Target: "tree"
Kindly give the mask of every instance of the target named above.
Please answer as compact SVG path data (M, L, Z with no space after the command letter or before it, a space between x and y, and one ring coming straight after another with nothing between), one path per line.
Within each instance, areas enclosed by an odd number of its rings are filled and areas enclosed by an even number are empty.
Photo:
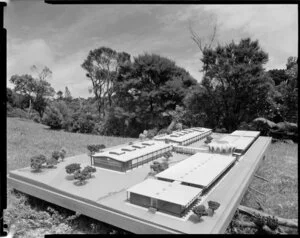
M69 90L67 86L65 88L65 99L69 101L72 100L71 92Z
M81 168L80 164L76 163L71 163L73 164L70 164L65 167L66 171L66 173L71 174L72 174L76 171L80 170Z
M263 66L268 60L268 55L260 47L258 41L251 41L251 39L242 39L238 44L233 42L224 46L219 45L214 48L204 48L202 59L203 64L202 71L205 73L200 86L192 92L197 94L186 96L189 97L187 106L192 110L196 102L198 105L198 114L204 113L207 122L214 123L212 127L224 127L229 131L235 130L242 121L251 122L254 118L269 114L271 102L273 98L274 85L269 77L264 70Z
M52 154L52 158L54 158L57 162L60 157L60 151L53 151Z
M90 173L89 173L86 171L82 172L84 171L76 170L74 173L74 179L79 181L77 182L81 185L85 184L86 181L89 177L90 179Z
M218 207L219 209L220 203L213 201L208 201L208 205L209 207L213 212L214 213L216 209L217 211Z
M57 94L58 99L61 100L63 97L63 92L59 90L56 94Z
M124 134L132 134L129 136L138 136L140 131L150 128L156 128L160 129L167 126L170 122L170 116L166 117L164 114L165 111L175 110L176 105L182 106L182 100L190 87L196 84L196 80L191 77L188 72L181 68L176 66L175 62L167 58L152 54L144 54L134 58L133 63L120 67L116 85L116 95L115 93L116 104L121 110L115 116L123 121L125 131Z
M87 145L87 148L89 152L88 155L90 156L91 162L91 166L92 164L92 155L93 155L97 152L98 152L103 149L107 147L103 144L98 144L96 145Z
M90 51L87 57L81 66L87 71L86 77L91 80L92 84L92 90L98 102L98 107L99 113L105 115L105 106L106 108L105 100L107 99L108 103L107 104L109 109L113 104L112 97L115 89L114 88L115 80L119 70L120 65L130 61L130 55L124 52L119 53L107 47L102 47Z
M50 83L46 81L47 78L51 76L52 72L48 69L50 68L45 67L39 74L38 72L38 78L36 79L32 77L33 76L27 74L19 76L20 75L14 75L10 78L10 82L14 84L15 85L14 90L16 92L26 96L30 100L29 109L29 113L31 110L32 106L39 114L41 118L47 105L47 98L53 96L55 92Z
M67 152L65 148L61 148L60 152L59 150L60 156L60 157L62 160L63 161L65 157Z
M268 71L269 76L271 77L275 84L275 86L277 86L281 84L283 82L287 81L288 77L288 75L287 75L285 70L283 69L273 69Z
M33 171L37 172L41 171L42 166L46 161L46 157L43 155L42 154L35 156L31 157L30 161L31 163L31 165L30 165L33 170Z
M195 207L192 209L192 210L194 214L198 216L199 220L202 216L204 216L208 215L206 208L204 205L200 205Z

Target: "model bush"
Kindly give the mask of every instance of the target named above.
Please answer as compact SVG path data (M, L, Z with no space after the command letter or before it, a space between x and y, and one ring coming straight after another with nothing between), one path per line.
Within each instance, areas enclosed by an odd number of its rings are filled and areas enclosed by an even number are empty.
M71 163L73 164L70 164L65 167L66 171L68 174L72 174L75 173L75 172L80 170L81 168L80 164L76 163Z
M213 201L208 201L208 205L209 207L213 212L214 213L216 209L217 211L218 207L219 209L220 203Z
M56 160L57 162L59 160L61 152L60 154L60 151L53 151L52 154L52 158Z
M31 163L30 165L33 170L34 171L38 172L39 171L42 169L42 165L46 162L46 157L43 155L42 154L35 156L31 157L30 161Z
M173 156L171 151L167 151L169 152L166 152L162 155L166 158L167 162L171 156L172 157Z
M200 219L203 215L204 216L208 215L206 208L204 205L201 205L194 207L193 210L192 210L195 215L197 215Z
M86 170L85 172L78 170L76 170L74 174L74 179L79 181L77 182L82 185L83 185L88 178L90 178L90 172L89 174Z
M211 136L207 136L205 141L204 142L205 144L209 144L212 140L213 138Z
M96 168L95 168L91 166L87 166L80 172L84 174L84 176L88 177L86 178L91 178L91 174L96 172Z
M63 161L65 157L67 152L65 148L61 148L60 152L59 150L60 154L60 157Z
M47 168L52 168L58 163L56 159L52 157L50 159L49 157L46 161L46 164Z

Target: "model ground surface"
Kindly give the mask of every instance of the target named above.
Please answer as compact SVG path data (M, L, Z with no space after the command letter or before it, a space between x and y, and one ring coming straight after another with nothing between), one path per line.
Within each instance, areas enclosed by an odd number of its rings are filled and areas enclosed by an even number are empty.
M269 200L266 207L270 209L270 213L284 217L291 218L297 218L298 210L298 206L297 199L298 195L297 186L297 144L290 145L281 143L277 143L271 145L267 154L266 159L257 173L268 173L267 178L271 180L271 186L262 183L253 179L252 186L259 186L260 191L265 192ZM23 121L16 119L8 119L8 166L9 170L26 166L30 157L26 151L30 152L36 150L36 147L40 148L42 154L46 152L41 150L51 151L58 148L54 145L62 145L69 148L73 146L74 151L82 150L79 152L84 153L86 144L91 143L104 143L103 137L83 135L61 132L49 131L45 127L35 123ZM19 141L20 133L25 128L27 128L26 135L37 139L34 140L30 139L24 143ZM248 202L254 207L252 199L247 193L243 200L244 204ZM65 135L65 139L58 144L57 137ZM96 188L102 191L102 185L107 182L103 182ZM96 232L93 228L84 230L86 232ZM22 216L22 205L17 215ZM9 203L14 200L11 196L7 198ZM113 138L117 145L123 142L116 142L119 138ZM12 161L12 153L17 159L17 161ZM91 179L87 182L91 185L94 181ZM293 208L289 211L290 204L294 204ZM81 145L77 137L82 137ZM125 140L130 141L133 139L128 139L120 138L120 140ZM69 185L73 181L66 180ZM282 193L282 187L284 183L284 193ZM103 189L108 193L109 189L105 190L103 185ZM122 197L122 192L117 194ZM36 134L44 134L38 137ZM108 201L105 198L101 201ZM37 146L42 143L41 147ZM83 185L80 189L84 189ZM54 134L59 133L59 136ZM45 178L47 173L44 174ZM77 227L73 229L79 229ZM94 220L95 223L99 224Z

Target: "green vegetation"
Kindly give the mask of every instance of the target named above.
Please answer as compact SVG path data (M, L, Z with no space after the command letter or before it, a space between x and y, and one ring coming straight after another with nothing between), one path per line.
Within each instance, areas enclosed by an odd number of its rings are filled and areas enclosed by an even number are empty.
M115 233L122 234L127 233L119 229L111 226L83 215L77 216L72 212L68 210L54 205L33 197L9 191L7 200L8 202L8 208L5 212L4 218L6 223L19 234L24 237L41 237L46 233L50 234L63 233L90 233L104 234ZM91 135L69 133L61 131L54 131L50 130L45 126L31 121L14 118L8 118L7 149L7 155L8 171L28 166L28 158L38 154L47 154L51 155L52 151L56 150L63 145L68 152L69 156L85 153L87 144L105 143L108 147L124 143L130 143L133 138L126 138L106 137ZM278 142L271 145L266 155L266 158L258 169L257 174L266 178L271 182L269 183L254 178L250 186L266 194L263 204L265 211L271 214L286 218L298 218L298 144L287 144L282 142ZM242 200L241 204L250 207L257 208L256 197L263 199L258 195L254 196L253 193L247 192ZM229 228L227 232L234 233L254 233L250 228L239 229L235 231ZM52 207L56 212L49 212L46 207ZM52 226L46 226L45 223L48 219ZM40 219L34 217L45 217ZM239 219L243 215L238 215ZM72 220L73 216L77 217Z
M207 210L205 206L206 205L201 205L194 207L192 210L194 214L198 216L199 220L202 216L207 216L208 214Z

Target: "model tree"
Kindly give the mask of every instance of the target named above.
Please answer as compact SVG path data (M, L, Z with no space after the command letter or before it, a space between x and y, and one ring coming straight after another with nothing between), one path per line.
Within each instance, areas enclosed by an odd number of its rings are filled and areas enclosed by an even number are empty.
M95 168L91 166L87 166L80 172L84 174L84 176L88 177L86 178L91 178L91 174L96 172L96 168Z
M203 216L209 215L208 214L206 210L206 207L204 205L200 205L195 207L194 207L192 211L193 211L194 214L198 216L199 219Z
M63 161L65 157L67 152L65 148L61 148L60 153L60 157L62 160Z
M87 148L89 152L88 155L90 156L91 160L91 166L92 164L92 155L93 155L97 152L99 152L103 149L107 147L103 144L99 144L97 145L87 145Z
M205 141L204 142L205 144L209 144L212 140L213 139L210 135L208 136L207 136Z
M46 161L46 157L43 155L42 154L35 156L31 157L30 162L31 160L31 167L33 170L33 171L37 172L41 171L42 166Z
M53 157L46 159L46 164L47 168L52 168L59 162Z
M85 172L83 173L82 171L78 170L76 170L74 174L74 179L79 181L77 182L81 185L83 185L89 177L89 173Z
M220 203L213 201L208 201L208 205L209 207L212 211L214 213L216 209L217 211L218 207L219 209Z
M166 151L163 155L166 159L166 161L169 161L169 158L173 156L171 152L169 150L167 153Z
M80 171L81 167L80 164L76 163L71 163L73 164L70 164L65 167L66 171L68 174L72 174L76 172L76 171Z

